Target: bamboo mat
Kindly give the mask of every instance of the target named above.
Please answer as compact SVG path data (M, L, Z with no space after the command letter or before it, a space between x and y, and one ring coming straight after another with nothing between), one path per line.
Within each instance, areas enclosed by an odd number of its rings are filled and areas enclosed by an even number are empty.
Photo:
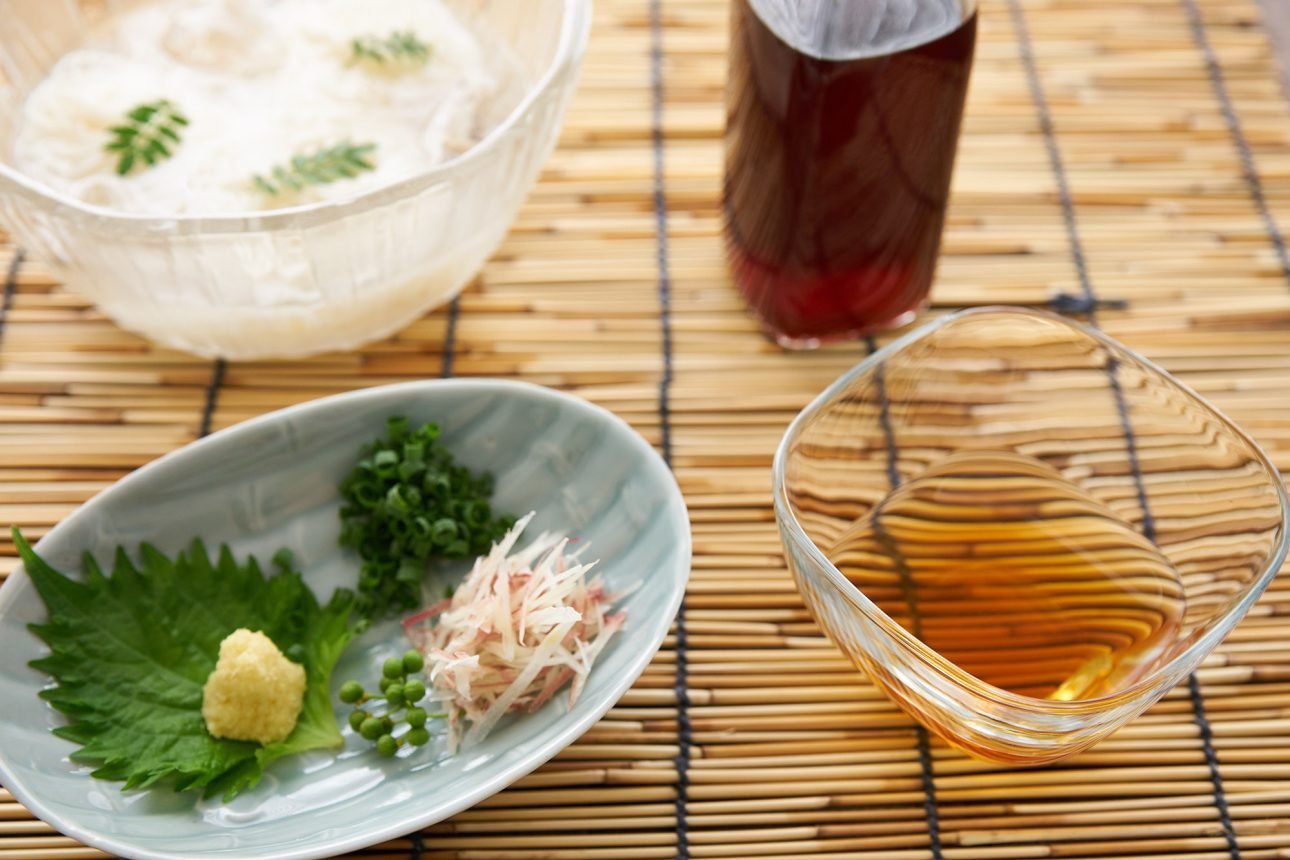
M37 536L120 475L206 432L288 404L356 387L450 374L513 376L574 391L623 415L669 458L691 506L696 556L684 614L662 652L620 704L579 742L507 791L427 831L365 851L364 857L586 859L876 856L901 860L1037 858L1290 858L1290 582L1283 577L1193 679L1110 740L1064 766L1019 771L973 761L924 736L841 658L809 619L784 568L770 506L770 455L792 415L873 344L786 355L758 337L724 275L718 220L726 0L598 0L591 46L560 145L506 243L459 302L364 350L303 361L221 365L150 347L59 287L42 261L0 246L0 519ZM1277 224L1290 224L1290 122L1253 0L984 0L980 40L933 313L968 305L1023 302L1077 312L1096 302L1099 325L1198 388L1259 440L1283 470L1290 466L1290 262ZM50 830L0 789L0 860L101 856ZM0 571L13 569L12 545L2 543Z

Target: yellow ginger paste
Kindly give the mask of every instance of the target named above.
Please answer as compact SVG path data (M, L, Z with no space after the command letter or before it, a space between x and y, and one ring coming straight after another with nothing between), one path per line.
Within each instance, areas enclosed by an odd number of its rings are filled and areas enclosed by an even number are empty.
M283 740L294 730L301 708L306 685L306 674L303 667L290 661L264 633L243 628L235 631L221 642L217 665L204 685L202 712L208 731L216 737L268 744Z

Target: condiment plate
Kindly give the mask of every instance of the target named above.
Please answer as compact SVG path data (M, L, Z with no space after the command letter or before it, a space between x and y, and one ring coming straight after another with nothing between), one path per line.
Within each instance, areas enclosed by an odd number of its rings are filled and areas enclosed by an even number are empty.
M598 659L579 700L571 709L563 693L532 714L510 717L481 743L449 757L440 740L387 761L346 728L342 750L289 757L272 765L261 784L227 804L165 789L126 793L67 759L74 745L49 733L65 719L36 696L50 679L27 665L46 650L26 626L45 617L44 605L21 568L0 587L0 782L36 814L63 832L105 851L141 860L232 858L285 860L330 856L381 842L437 822L493 794L538 767L589 729L628 690L663 641L683 595L690 564L690 536L685 506L671 472L648 444L617 416L574 397L518 382L452 380L410 383L362 390L291 407L218 432L134 472L74 512L36 545L37 552L61 571L78 571L82 551L106 562L117 547L149 542L172 553L199 535L211 549L225 542L239 558L252 553L265 563L279 547L290 547L307 580L321 597L356 580L357 558L337 545L338 482L352 466L363 443L380 435L390 414L437 423L459 463L496 475L495 507L513 512L538 511L532 530L557 529L589 541L610 591L638 585L622 603L629 624ZM389 621L367 632L345 652L332 683L372 674L380 658L405 649L398 625Z

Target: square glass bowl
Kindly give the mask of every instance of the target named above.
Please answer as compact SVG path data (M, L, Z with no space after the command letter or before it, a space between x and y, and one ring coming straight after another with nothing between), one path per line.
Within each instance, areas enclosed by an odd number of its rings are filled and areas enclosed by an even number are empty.
M84 42L95 24L83 10L114 13L138 6L147 0L113 0L85 5L71 0L6 0L0 11L0 221L22 247L49 264L69 287L93 302L120 325L162 344L204 356L242 360L295 357L331 350L347 350L392 333L458 294L502 241L557 138L588 39L592 0L446 0L466 23L496 39L510 55L524 84L514 98L498 98L488 133L464 153L387 186L349 197L261 212L203 215L146 216L124 213L71 198L23 174L7 162L21 103L62 55Z
M804 599L831 639L907 712L951 743L982 758L1013 763L1043 763L1069 756L1107 737L1185 678L1242 618L1276 574L1287 553L1287 497L1279 472L1253 441L1220 412L1163 370L1097 331L1045 313L983 308L946 316L874 353L821 394L790 426L774 459L774 500L787 559Z

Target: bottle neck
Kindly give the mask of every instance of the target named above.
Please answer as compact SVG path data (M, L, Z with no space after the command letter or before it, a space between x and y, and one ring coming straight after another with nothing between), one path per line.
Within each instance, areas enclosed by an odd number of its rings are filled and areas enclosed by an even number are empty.
M780 39L800 53L826 60L847 60L890 54L927 44L952 32L975 14L978 0L745 0L752 11Z

